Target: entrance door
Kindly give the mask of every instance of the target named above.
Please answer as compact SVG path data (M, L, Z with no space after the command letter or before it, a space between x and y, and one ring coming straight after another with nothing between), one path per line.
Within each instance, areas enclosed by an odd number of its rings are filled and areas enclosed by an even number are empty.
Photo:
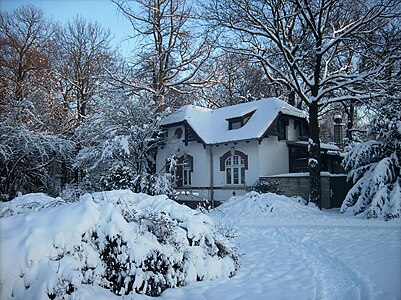
M351 186L346 180L346 176L336 176L334 177L330 177L330 208L340 208Z

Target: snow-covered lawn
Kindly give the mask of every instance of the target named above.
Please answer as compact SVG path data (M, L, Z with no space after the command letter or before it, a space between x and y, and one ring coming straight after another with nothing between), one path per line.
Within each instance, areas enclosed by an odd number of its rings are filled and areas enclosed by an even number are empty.
M339 209L319 211L316 207L306 207L287 197L270 194L263 195L249 194L244 197L233 198L227 203L214 210L210 214L216 223L230 224L230 231L236 231L236 241L241 257L241 266L234 278L207 282L197 283L174 290L166 290L161 299L337 299L401 299L401 223L399 219L390 221L358 219L352 216L339 214Z
M210 281L191 282L186 286L167 290L161 295L161 299L332 299L401 299L401 219L386 221L374 219L362 219L347 215L339 214L339 210L326 210L320 211L316 208L298 203L297 199L271 194L259 195L254 192L245 196L233 198L208 214L222 232L234 235L233 241L237 244L241 265L233 278L224 277ZM120 299L106 290L85 285L71 295L73 299ZM155 299L147 296L138 295L134 299ZM20 248L21 254L26 250Z

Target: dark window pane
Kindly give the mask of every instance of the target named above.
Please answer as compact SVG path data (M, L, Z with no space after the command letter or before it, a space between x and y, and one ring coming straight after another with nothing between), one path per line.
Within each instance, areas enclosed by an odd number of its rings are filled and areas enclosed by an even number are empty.
M235 184L239 184L239 169L237 168L233 168L233 183Z
M226 168L226 182L227 184L231 184L231 168Z

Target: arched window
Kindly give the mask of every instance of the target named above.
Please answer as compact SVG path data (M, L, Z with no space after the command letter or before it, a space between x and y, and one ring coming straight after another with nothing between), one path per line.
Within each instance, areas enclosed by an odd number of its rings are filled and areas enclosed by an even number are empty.
M244 153L240 151L232 149L231 151L227 151L225 154L220 157L220 171L224 171L225 183L228 185L238 185L245 184L246 180L246 172L244 171L248 169L248 156Z
M228 157L225 161L225 174L226 184L231 185L245 184L245 160L244 158L237 155L235 155Z

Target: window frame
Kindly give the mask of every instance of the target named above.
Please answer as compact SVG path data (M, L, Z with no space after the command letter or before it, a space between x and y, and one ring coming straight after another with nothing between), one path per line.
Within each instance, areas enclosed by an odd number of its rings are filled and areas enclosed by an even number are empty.
M192 170L191 172L192 168L191 160L187 158L184 158L182 162L182 186L184 187L188 187L192 185L192 175L191 177Z
M231 155L225 159L224 166L225 166L224 170L225 184L227 185L234 186L245 185L246 181L246 174L245 170L246 170L245 158L237 154L233 154L235 155Z
M170 175L172 185L176 188L186 188L191 187L192 183L192 174L194 166L193 167L194 161L193 156L192 156L188 154L185 154L175 160L177 161L174 170L169 170L168 165L168 161L166 164L166 171L171 174Z

